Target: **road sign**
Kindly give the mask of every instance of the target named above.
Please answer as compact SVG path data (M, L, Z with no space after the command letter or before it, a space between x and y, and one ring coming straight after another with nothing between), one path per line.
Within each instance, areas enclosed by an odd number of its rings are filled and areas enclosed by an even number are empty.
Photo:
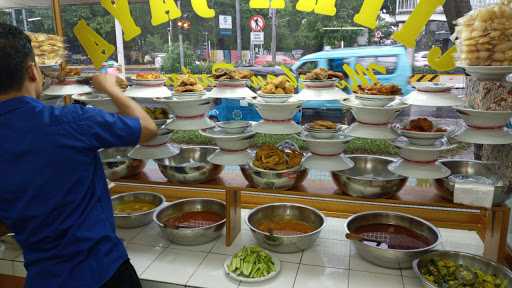
M232 29L232 16L226 15L219 15L219 28L222 29Z
M249 20L249 28L250 28L252 32L262 32L265 27L265 21L262 15L253 15Z
M250 33L251 39L251 44L264 44L264 32L252 32Z

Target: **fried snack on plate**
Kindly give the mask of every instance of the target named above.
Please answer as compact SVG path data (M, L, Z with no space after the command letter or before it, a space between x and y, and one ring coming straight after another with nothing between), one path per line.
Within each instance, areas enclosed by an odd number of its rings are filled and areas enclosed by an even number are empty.
M275 171L281 171L291 169L296 167L300 165L302 160L303 155L300 151L292 150L283 150L273 145L264 144L256 152L255 159L254 157L253 164L254 166L261 169Z
M461 64L469 66L508 66L512 65L512 29L512 7L509 0L502 0L499 4L491 5L475 10L460 18L456 22L457 26L455 32L456 42L458 54L458 60Z
M314 121L310 126L311 128L316 129L335 129L337 128L337 124L333 122L325 120L316 120L318 121Z
M263 86L261 90L261 93L268 94L293 94L295 90L289 79L285 76L280 76L278 77L266 82Z
M440 127L435 127L433 122L429 120L430 119L424 117L420 117L412 120L408 123L407 127L403 128L406 130L418 132L445 132L448 130L447 129Z
M387 84L373 83L375 84L367 85L358 85L357 90L356 88L355 93L359 94L368 95L379 95L390 96L397 95L397 96L402 94L402 90L401 89L398 85L394 84Z
M212 75L212 77L216 80L244 80L249 79L254 76L254 73L250 71L246 70L238 70L234 69L220 68L215 71Z
M184 93L201 92L205 89L204 88L201 84L200 85L196 79L188 75L180 75L176 84L174 88L174 91L178 93Z
M163 79L163 78L160 73L150 72L151 73L144 72L146 73L137 73L135 77L138 80L158 80Z
M319 81L331 79L336 79L343 80L345 76L341 73L328 70L324 68L317 68L308 73L304 76L304 80L312 80Z

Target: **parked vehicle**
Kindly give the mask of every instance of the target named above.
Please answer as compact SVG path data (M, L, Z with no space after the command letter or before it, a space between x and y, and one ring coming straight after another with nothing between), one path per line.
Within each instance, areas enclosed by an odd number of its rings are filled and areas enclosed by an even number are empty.
M405 94L409 93L412 90L409 84L409 79L412 74L412 67L407 55L406 49L401 46L371 46L367 47L345 48L319 52L307 55L298 60L292 67L292 71L296 74L300 74L309 72L314 69L322 67L334 71L343 73L351 85L352 81L342 67L347 64L354 70L357 63L365 67L373 63L386 67L387 73L383 74L377 71L374 72L378 80L382 83L393 83L399 85ZM304 108L337 109L341 108L341 104L337 101L306 101Z

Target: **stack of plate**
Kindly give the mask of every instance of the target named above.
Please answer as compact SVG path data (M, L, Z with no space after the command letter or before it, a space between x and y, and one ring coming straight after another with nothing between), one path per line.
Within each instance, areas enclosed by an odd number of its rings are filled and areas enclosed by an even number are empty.
M155 98L153 100L166 108L175 115L173 120L165 127L174 130L196 130L210 128L215 126L215 122L211 121L208 117L208 112L213 104L213 99L205 97L201 98L184 100L179 100L174 98Z
M172 133L170 129L160 128L157 137L150 141L139 145L134 148L128 155L130 158L144 160L158 159L167 158L179 154L179 148L173 145L168 143L171 137Z
M409 105L398 101L393 102L384 107L369 107L364 105L359 101L352 97L352 98L343 99L342 104L350 110L358 122L352 124L349 128L345 130L345 133L350 136L362 138L379 139L394 139L398 137L398 135L389 125L402 110L409 107Z
M267 103L284 103L291 99L294 95L292 94L267 94L259 92L257 95L260 100Z
M309 132L304 132L298 137L304 141L311 153L304 159L303 165L305 168L323 171L337 171L349 169L353 167L354 163L343 154L346 144L353 139L352 138L341 133L335 134L332 138L326 139L320 139L313 137Z
M304 126L304 131L306 131L312 138L319 139L330 139L335 138L340 130L341 130L342 126L340 125L333 129L323 128L318 128L312 127L312 123L309 123ZM346 126L343 127L346 128Z
M452 137L458 141L476 144L493 144L497 145L502 144L512 144L512 131L505 126L512 116L512 111L482 111L469 108L463 106L459 106L454 109L464 121L466 125Z
M423 146L411 144L406 138L400 138L390 143L399 149L401 159L389 164L388 169L392 172L403 176L421 179L435 179L447 177L451 173L449 169L437 162L441 152L455 148L457 145L450 144L444 139L439 140L430 146Z
M384 107L388 105L396 100L398 96L396 95L374 95L358 94L354 94L355 100L359 101L363 106L372 107Z
M191 100L203 98L206 94L206 92L205 91L201 91L199 92L185 92L181 93L173 92L172 96L177 100Z
M249 128L237 134L228 133L223 129L219 127L215 127L213 128L205 129L198 131L202 135L214 139L219 149L208 157L208 161L214 164L221 165L246 165L251 160L251 156L247 150L251 145L256 133Z
M439 132L422 132L405 129L408 123L398 123L392 126L394 130L401 136L405 137L408 141L410 143L414 145L425 146L434 146L439 140L443 139L447 136L453 132L453 129L449 129L445 128L447 131ZM434 128L440 127L435 120L430 120L434 123Z
M248 80L218 80L215 88L210 92L208 96L212 98L235 99L250 99L256 96L256 93L255 93L247 87Z
M268 134L294 134L302 131L302 127L294 122L293 119L294 115L300 110L304 102L291 99L283 103L268 103L259 99L249 102L255 105L256 109L263 119L263 120L257 123L252 127L254 132Z

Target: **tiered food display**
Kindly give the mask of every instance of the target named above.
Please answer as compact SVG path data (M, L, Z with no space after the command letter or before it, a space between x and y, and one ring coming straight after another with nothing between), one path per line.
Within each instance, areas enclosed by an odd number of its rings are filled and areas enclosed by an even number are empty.
M344 75L342 73L338 72L331 71L324 68L317 68L306 74L305 75L303 79L309 81L323 81L333 79L343 80L344 79Z
M223 81L244 80L248 80L255 75L254 74L253 72L248 70L228 69L224 68L220 68L213 72L211 76L214 80L219 81Z

